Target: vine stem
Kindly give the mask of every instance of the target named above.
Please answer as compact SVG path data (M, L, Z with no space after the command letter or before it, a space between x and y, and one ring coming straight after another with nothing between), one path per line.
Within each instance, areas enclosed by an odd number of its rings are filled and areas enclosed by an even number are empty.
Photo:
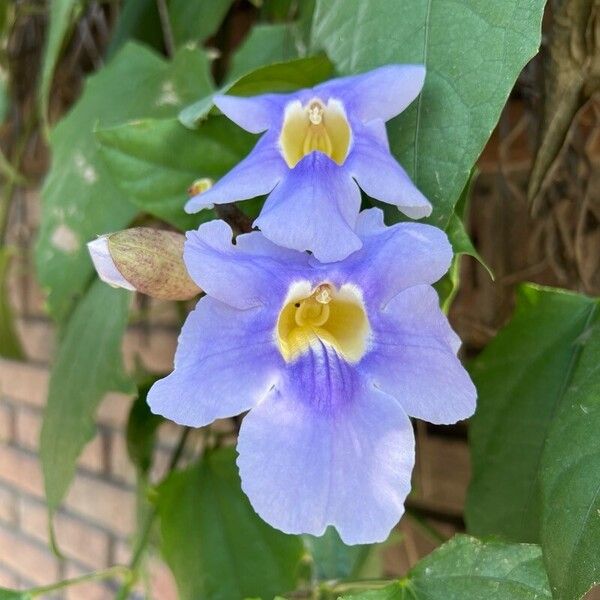
M141 563L149 540L153 525L157 515L157 508L153 507L146 517L139 536L133 556L127 568L126 580L114 600L126 600L129 596L133 587L139 578L139 572ZM176 467L181 457L191 430L189 427L185 427L182 431L177 445L169 462L167 473L171 473Z
M129 575L130 569L125 566L118 565L107 569L90 573L73 578L64 580L56 583L29 589L25 593L31 598L59 590L63 588L90 581L94 581Z

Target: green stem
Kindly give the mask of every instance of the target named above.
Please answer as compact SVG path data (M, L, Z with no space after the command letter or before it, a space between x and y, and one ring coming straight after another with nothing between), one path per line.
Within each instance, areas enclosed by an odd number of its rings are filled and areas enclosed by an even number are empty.
M90 573L73 578L64 580L53 584L32 588L23 593L33 598L37 596L89 581L95 581L108 579L128 575L130 570L127 567L119 565L103 570Z
M133 587L139 578L140 566L149 541L153 525L157 515L157 510L154 506L147 515L143 525L141 529L141 533L137 541L133 556L129 564L127 578L114 600L126 600L129 596ZM171 473L176 467L183 453L191 428L187 427L182 430L180 438L169 463L167 473Z

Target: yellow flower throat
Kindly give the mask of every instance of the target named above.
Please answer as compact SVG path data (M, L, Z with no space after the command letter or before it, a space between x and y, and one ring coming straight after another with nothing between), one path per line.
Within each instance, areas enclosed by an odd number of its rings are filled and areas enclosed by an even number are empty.
M314 151L320 151L341 166L345 160L349 150L351 138L351 131L343 107L339 101L330 99L326 105L316 97L304 106L298 100L289 104L286 109L281 133L279 141L282 154L288 166L292 168L305 156Z
M352 286L343 286L338 290L329 283L322 283L306 294L307 281L290 293L280 312L276 329L277 344L284 359L289 363L308 351L313 344L321 342L332 347L349 362L358 362L365 352L370 328L360 293Z

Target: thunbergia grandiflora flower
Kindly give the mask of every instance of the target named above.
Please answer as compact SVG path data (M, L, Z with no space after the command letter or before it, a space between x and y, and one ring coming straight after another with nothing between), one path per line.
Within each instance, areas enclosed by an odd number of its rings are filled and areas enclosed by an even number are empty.
M253 133L265 132L249 155L209 190L190 198L185 208L190 213L210 206L270 194L255 224L269 240L281 246L298 250L309 250L322 262L341 260L361 247L361 240L354 230L362 199L359 187L372 197L394 205L411 218L420 218L431 214L431 205L413 184L404 170L390 153L385 122L402 112L418 95L424 83L425 67L418 65L388 65L360 75L331 80L312 89L306 89L290 94L269 94L252 97L217 96L214 101L221 111L241 127Z
M190 275L207 294L188 317L179 339L174 372L154 385L147 398L152 410L181 424L197 427L250 410L243 420L238 441L238 462L243 488L258 514L273 526L290 533L322 534L328 525L333 525L347 544L383 541L402 515L414 461L414 437L409 415L437 423L452 423L474 413L476 391L456 355L460 343L439 307L437 294L431 286L448 268L453 254L445 233L433 226L406 222L385 228L381 210L372 209L359 214L355 230L363 247L340 262L322 264L307 253L278 247L258 232L238 236L233 245L231 228L222 221L213 221L188 234L183 256Z

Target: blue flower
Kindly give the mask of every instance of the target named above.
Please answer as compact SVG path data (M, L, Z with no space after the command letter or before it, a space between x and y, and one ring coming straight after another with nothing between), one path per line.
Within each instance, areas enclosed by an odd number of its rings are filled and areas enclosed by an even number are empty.
M238 464L244 490L258 514L267 522L285 532L321 535L329 524L335 526L347 544L383 541L402 515L414 461L414 437L409 415L437 423L452 423L474 413L476 391L456 355L460 342L439 308L437 296L431 285L447 271L453 253L444 232L432 226L406 222L385 228L380 210L373 209L360 213L355 228L363 248L340 262L323 264L310 255L276 246L258 232L239 236L233 245L231 228L222 221L213 221L188 234L183 255L190 275L206 293L186 321L180 336L173 373L153 385L148 398L151 410L181 424L198 427L249 410L242 423L238 443Z
M388 65L360 75L331 80L312 89L306 89L290 94L270 94L247 98L228 96L216 96L215 103L222 112L241 127L253 133L265 132L251 153L209 190L190 199L185 211L194 212L210 206L270 194L255 224L270 241L282 246L298 250L311 250L317 259L326 262L340 260L362 247L354 228L361 202L360 186L369 196L395 205L410 218L420 218L431 214L431 206L390 153L385 122L400 113L416 98L423 86L425 67L417 65Z

